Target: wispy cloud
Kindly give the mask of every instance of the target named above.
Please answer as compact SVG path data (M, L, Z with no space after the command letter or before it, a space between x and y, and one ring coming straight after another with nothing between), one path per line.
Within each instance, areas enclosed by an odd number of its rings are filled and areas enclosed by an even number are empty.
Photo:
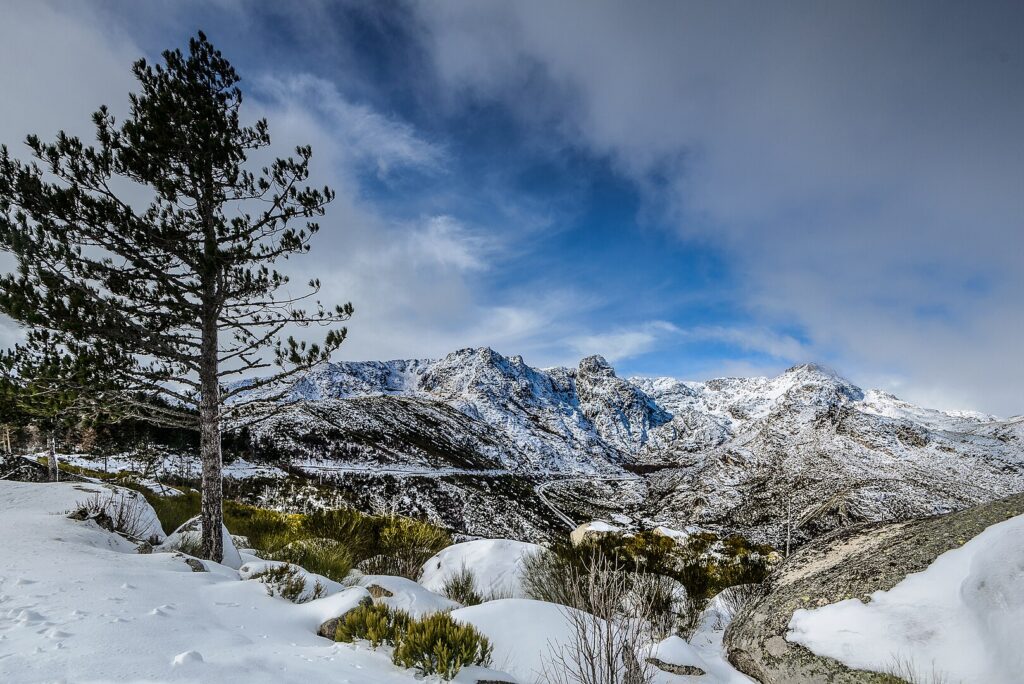
M255 95L276 108L300 107L308 114L322 118L330 136L339 144L339 149L352 163L371 164L379 178L386 179L395 169L406 168L434 172L444 170L445 152L441 146L426 140L409 124L386 116L366 105L353 102L343 97L334 83L308 74L265 75L256 80Z
M682 332L678 327L668 321L649 321L635 327L570 337L566 342L581 355L600 354L610 362L614 362L644 354L653 350L668 339L678 337Z

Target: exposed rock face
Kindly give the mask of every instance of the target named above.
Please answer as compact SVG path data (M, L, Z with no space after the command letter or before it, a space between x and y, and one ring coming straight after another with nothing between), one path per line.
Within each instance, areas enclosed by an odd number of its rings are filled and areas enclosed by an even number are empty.
M764 684L797 684L893 681L877 674L851 670L836 661L816 655L801 646L786 641L787 626L795 610L821 606L852 598L866 599L872 592L891 589L910 573L923 571L939 555L959 546L992 525L1024 513L1024 493L947 515L896 523L863 525L822 538L805 546L787 560L768 580L766 593L746 606L733 621L725 635L725 647L734 666Z
M688 383L669 378L620 378L602 357L586 357L577 368L532 369L520 356L505 357L488 348L457 350L442 359L330 364L302 376L288 390L292 405L253 429L257 452L304 473L418 473L444 477L444 486L424 487L414 503L420 512L438 511L439 521L470 533L506 536L514 533L487 527L497 509L520 530L543 528L537 514L509 498L488 511L488 497L464 478L488 477L531 478L528 487L552 475L594 478L643 473L646 483L645 516L678 529L692 524L718 531L736 531L781 548L789 530L794 545L844 526L947 512L1024 490L1024 418L1001 420L985 415L922 409L880 391L864 391L827 369L813 364L796 366L774 378L728 378ZM458 515L443 512L437 497L458 503Z
M650 441L652 430L669 422L672 416L635 385L618 377L605 359L600 356L589 356L580 361L576 376L576 388L582 411L602 439L633 456Z

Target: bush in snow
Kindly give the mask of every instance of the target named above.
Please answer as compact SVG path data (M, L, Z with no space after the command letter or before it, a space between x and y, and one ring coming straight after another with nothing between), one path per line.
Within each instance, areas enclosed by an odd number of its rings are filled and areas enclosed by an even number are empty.
M97 494L79 503L69 516L81 519L90 519L103 520L110 529L134 540L143 540L143 536L151 538L146 540L158 545L160 538L152 533L151 516L142 497L131 492L115 491L105 495Z
M426 522L398 516L388 516L378 536L377 554L368 558L359 565L360 569L369 574L392 575L405 577L414 580L418 579L423 564L440 550L451 544L451 536L445 531Z
M410 622L406 631L394 649L392 661L400 667L415 668L425 675L438 674L443 680L451 680L463 666L472 665L486 666L490 664L492 645L474 626L457 623L448 613L434 613L420 620Z
M448 576L444 582L441 594L465 606L477 605L483 602L484 598L476 590L476 579L473 572L463 565L459 571Z
M322 575L338 582L343 582L353 568L353 561L352 554L344 544L332 539L305 539L291 542L268 555L268 559L288 562L298 565L311 572Z
M570 628L569 639L551 645L544 667L545 680L551 684L650 684L654 677L654 666L644 658L638 656L642 648L654 640L656 618L653 592L636 592L636 576L622 568L619 562L607 556L599 555L591 559L583 571L575 567L569 568L566 588L571 606L587 606L586 610L563 609ZM622 611L628 605L628 614Z
M726 588L740 584L759 584L770 570L767 560L768 547L752 547L738 536L722 540L712 533L700 533L690 536L682 543L653 532L642 532L631 536L619 535L588 538L577 546L565 541L552 545L547 551L524 559L522 584L527 597L569 606L592 613L589 605L577 603L587 595L572 583L586 576L588 568L601 559L609 559L633 582L647 583L654 606L661 606L658 616L663 632L670 623L675 631L686 634L696 627L701 613L708 600ZM623 612L628 614L629 606L622 606Z
M754 583L739 584L723 589L718 595L718 599L721 605L723 616L730 621L738 615L745 607L762 594L762 585Z
M272 566L252 575L250 579L258 581L265 584L269 595L282 597L294 603L303 603L323 597L325 593L324 587L317 580L312 587L307 586L306 574L301 568L288 564Z
M410 616L403 611L395 610L383 604L372 604L370 605L361 605L347 614L339 623L335 635L335 641L346 642L367 641L375 648L383 644L395 646L404 635L411 621Z
M144 495L157 514L162 526L166 530L174 530L200 513L201 503L200 493L195 491L188 491L179 496L168 497L157 495L147 491L142 491Z

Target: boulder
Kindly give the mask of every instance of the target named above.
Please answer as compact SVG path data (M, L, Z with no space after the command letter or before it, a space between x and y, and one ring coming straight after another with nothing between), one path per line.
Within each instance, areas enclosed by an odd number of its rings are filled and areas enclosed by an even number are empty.
M368 606L373 604L372 599L367 596L362 599L356 606L336 617L324 621L317 630L317 635L334 641L335 634L339 623L351 612L361 606Z
M860 525L819 539L803 547L784 562L766 582L765 592L742 608L726 631L724 643L730 662L738 669L764 684L809 684L826 681L841 684L856 682L892 682L889 675L853 670L834 660L818 655L786 639L789 624L796 609L818 607L853 598L867 602L873 592L890 590L909 574L923 571L940 555L963 544L992 525L1024 512L1024 493L954 513L896 523Z
M686 676L701 676L706 673L704 661L696 650L687 642L678 636L672 635L652 647L646 661L658 669L671 674Z
M599 538L612 535L618 535L622 533L622 528L604 521L597 520L582 524L575 529L570 534L570 540L574 546L578 546L589 538Z
M203 563L203 562L198 559L191 557L186 556L182 556L183 560L190 568L194 572L208 572L208 570Z

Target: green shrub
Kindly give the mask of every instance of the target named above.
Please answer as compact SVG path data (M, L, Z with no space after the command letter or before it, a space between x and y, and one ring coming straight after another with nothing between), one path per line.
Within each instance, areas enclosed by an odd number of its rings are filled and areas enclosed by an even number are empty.
M269 559L288 562L302 567L311 572L322 575L337 582L343 582L353 567L353 560L352 555L344 544L332 539L303 539L288 543L269 555Z
M351 642L362 640L368 641L374 649L382 644L394 646L399 643L409 626L411 619L407 613L392 609L382 604L370 604L360 606L350 612L339 622L335 635L335 641L352 643Z
M301 533L310 538L327 538L341 542L348 548L354 559L361 561L378 553L377 542L386 519L380 516L367 515L351 509L331 509L312 512L302 517L300 525Z
M200 514L201 504L201 498L199 492L189 491L178 496L166 497L154 494L138 486L137 490L142 493L153 508L165 532L170 534L187 521Z
M367 515L351 509L335 509L303 514L288 514L227 500L224 504L224 523L232 534L245 536L264 557L293 563L337 581L342 581L356 563L366 573L396 575L416 580L423 564L432 556L452 543L451 536L444 530L426 522L398 516ZM152 505L165 530L171 532L200 512L200 493L193 491L174 497L161 497L136 486Z
M475 577L472 571L463 565L459 571L447 577L444 582L441 593L450 599L466 606L477 605L485 601L484 597L475 589Z
M447 613L435 613L420 620L411 622L393 652L392 661L400 667L415 668L425 675L438 674L443 680L451 680L464 665L489 665L493 648L488 639L472 626L458 623Z
M324 587L317 581L311 590L307 591L307 582L300 568L289 564L273 566L252 575L250 579L258 581L266 585L268 594L272 596L280 596L294 603L305 603L323 597L325 593Z
M361 569L370 574L381 574L401 576L414 580L418 579L423 564L438 552L452 543L452 538L447 532L426 522L398 516L388 516L379 534L376 547L376 555L369 557L360 564Z
M266 552L272 551L297 539L298 516L291 515L272 510L262 509L232 501L226 501L224 507L225 524L231 533L247 537L254 548Z

